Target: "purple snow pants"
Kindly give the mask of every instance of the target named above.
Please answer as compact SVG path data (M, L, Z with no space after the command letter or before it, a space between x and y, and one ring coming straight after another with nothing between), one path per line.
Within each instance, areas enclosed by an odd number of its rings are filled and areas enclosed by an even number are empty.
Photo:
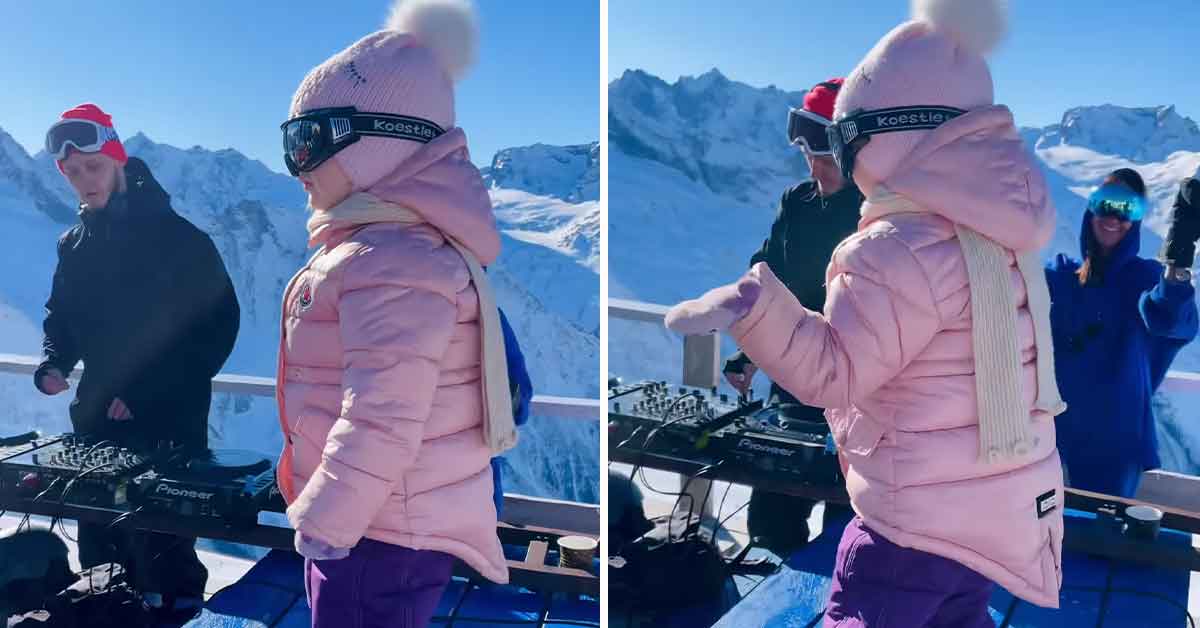
M305 560L306 591L312 612L312 628L426 628L451 578L454 560L450 554L434 551L419 551L364 538L351 551L349 556L340 560Z
M855 517L846 527L838 548L830 598L823 628L995 628L995 623L988 614L988 603L994 584L976 572L954 561L922 551L898 546L867 527L860 518Z

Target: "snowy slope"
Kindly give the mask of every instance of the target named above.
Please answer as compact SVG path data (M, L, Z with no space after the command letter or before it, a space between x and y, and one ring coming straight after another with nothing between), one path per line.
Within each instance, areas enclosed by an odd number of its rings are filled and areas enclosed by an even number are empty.
M729 80L716 69L698 77L684 77L672 85L641 71L628 71L609 86L609 144L627 155L659 162L704 185L717 194L759 206L777 198L780 190L795 178L796 168L804 169L802 157L788 146L785 136L787 110L801 101L802 93L781 91L775 88L757 89Z
M671 304L737 278L768 233L781 191L808 175L800 154L783 139L787 108L800 104L803 94L755 88L729 80L715 70L696 78L684 77L673 85L640 71L628 71L610 85L610 167L609 171L610 289L613 297ZM1153 208L1143 232L1142 255L1157 256L1166 231L1165 220L1180 180L1200 168L1200 129L1172 107L1129 109L1106 105L1070 109L1058 125L1021 129L1023 139L1043 164L1059 215L1058 228L1045 256L1064 251L1078 256L1078 236L1085 196L1109 171L1122 166L1135 167L1146 179ZM610 330L610 371L627 379L654 378L676 381L680 377L682 344L679 338L649 324L613 321ZM1172 395L1159 400L1163 457L1168 467L1200 474L1200 428L1191 427L1200 416L1200 394ZM1192 344L1174 362L1177 369L1200 372L1200 344ZM766 392L765 378L759 377L759 392Z
M487 184L496 189L518 189L537 195L557 198L572 203L599 200L599 142L589 144L568 146L556 146L541 144L530 146L505 149L496 154L490 166L483 171Z
M1093 107L1080 107L1066 111L1060 124L1048 126L1034 145L1038 150L1055 146L1072 146L1090 149L1098 153L1117 156L1139 163L1165 162L1172 154L1180 151L1193 152L1200 143L1200 129L1194 121L1179 114L1173 106L1146 108L1130 108L1104 105Z
M510 149L500 171L524 174L492 181L504 239L504 253L491 271L496 277L497 298L514 326L529 361L536 393L596 398L598 391L598 201L598 170L555 159L559 151L570 152L578 147L538 147L534 150ZM278 344L279 301L287 281L306 260L305 196L294 180L232 150L184 149L157 143L138 133L125 142L130 154L143 158L171 196L174 208L212 236L232 276L242 308L242 329L225 372L273 377ZM0 280L0 352L36 355L40 350L42 310L55 264L54 243L76 219L72 192L46 154L31 157L2 130L0 133L0 266L12 270ZM527 428L525 442L513 458L508 490L572 499L598 499L598 426L573 421L554 432L554 438L580 453L564 467L577 475L563 480L562 469L543 469L539 448L554 446ZM210 424L214 446L249 448L274 456L281 442L273 399L220 394L214 401ZM0 376L0 394L12 410L0 420L0 434L36 428L50 432L67 430L66 398L45 398L34 391L27 377ZM577 188L575 196L546 195L547 189Z

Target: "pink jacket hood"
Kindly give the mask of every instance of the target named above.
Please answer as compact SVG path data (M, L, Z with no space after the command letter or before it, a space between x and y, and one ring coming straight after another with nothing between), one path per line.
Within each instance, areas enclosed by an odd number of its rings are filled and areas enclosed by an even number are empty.
M470 161L465 132L459 128L455 128L427 144L407 159L394 172L365 192L385 200L412 209L444 234L455 239L472 252L484 267L493 263L500 253L500 237L496 225L490 198L479 171Z
M955 223L961 224L1018 253L1039 250L1048 244L1054 229L1055 211L1048 197L1044 176L1020 138L1011 111L1005 106L991 106L971 111L931 131L882 186ZM864 216L866 223L881 216Z

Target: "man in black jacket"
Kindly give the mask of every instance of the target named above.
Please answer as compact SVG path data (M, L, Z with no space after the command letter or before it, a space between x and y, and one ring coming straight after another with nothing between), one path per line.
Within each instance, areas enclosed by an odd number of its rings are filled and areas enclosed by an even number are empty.
M58 394L69 388L66 378L81 359L86 365L69 412L76 433L112 440L131 448L151 452L171 447L188 456L206 451L211 382L231 353L239 327L240 311L231 280L210 237L172 210L169 197L140 159L127 158L108 115L90 103L68 111L47 133L47 148L81 199L79 221L58 242L58 259L44 323L44 360L35 374L35 386L45 394ZM143 591L159 592L168 603L178 598L202 598L207 573L195 554L194 540L157 534L133 537L102 526L79 524L79 555L84 567L111 561L126 563L130 555L145 552L149 565L127 565Z
M825 273L836 246L856 230L863 197L852 181L845 181L830 152L824 129L830 124L841 79L832 79L819 84L807 92L802 108L789 112L789 140L803 150L813 178L790 188L783 193L771 232L760 250L751 257L750 266L764 261L805 308L823 312L825 297ZM807 519L815 503L810 500L755 490L752 495L747 517L751 535L759 537L777 554L786 554L804 544L809 534ZM773 383L767 403L781 407L781 420L825 425L823 409L802 404L784 389ZM743 395L750 391L756 366L739 351L727 360L723 370L729 383Z

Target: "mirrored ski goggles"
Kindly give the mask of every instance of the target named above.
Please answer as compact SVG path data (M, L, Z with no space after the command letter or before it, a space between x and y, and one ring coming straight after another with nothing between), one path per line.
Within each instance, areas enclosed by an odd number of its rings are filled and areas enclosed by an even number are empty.
M45 150L57 160L65 160L68 147L72 147L81 152L89 153L99 151L107 141L118 140L118 135L114 129L89 120L81 119L64 119L51 126L46 135Z
M292 176L315 169L338 152L358 141L362 137L385 137L427 143L444 134L445 130L433 122L415 117L391 114L358 112L354 106L311 110L286 121L282 125L285 164Z
M956 108L937 106L912 106L853 112L835 122L826 129L831 151L844 177L849 180L852 176L856 154L869 142L871 136L887 133L918 130L931 130L967 112Z
M1087 208L1094 215L1100 217L1113 217L1130 222L1142 220L1145 214L1145 199L1128 187L1119 183L1112 182L1101 185L1088 197Z
M792 108L788 113L788 123L787 132L789 140L792 145L799 145L807 152L812 155L831 155L831 151L826 129L833 123L829 120L808 110Z

